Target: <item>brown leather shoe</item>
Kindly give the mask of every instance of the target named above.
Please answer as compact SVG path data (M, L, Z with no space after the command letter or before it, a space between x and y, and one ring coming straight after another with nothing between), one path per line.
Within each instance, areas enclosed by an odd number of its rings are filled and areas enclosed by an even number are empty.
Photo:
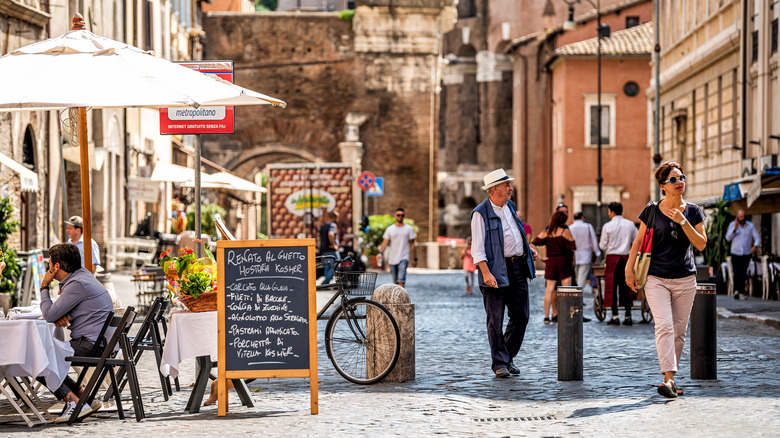
M509 371L505 366L494 371L495 373L495 377L500 378L507 378L511 376L511 375Z

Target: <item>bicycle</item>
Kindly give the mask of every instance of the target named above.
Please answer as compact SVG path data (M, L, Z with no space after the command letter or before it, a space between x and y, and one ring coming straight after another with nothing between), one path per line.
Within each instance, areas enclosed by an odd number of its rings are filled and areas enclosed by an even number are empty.
M338 261L334 256L317 256L317 267L323 266L327 263L334 267L336 282L317 286L317 292L333 292L332 296L317 314L317 320L328 320L325 330L325 343L328 356L338 373L349 381L359 384L371 384L381 381L392 371L397 362L400 352L400 332L394 317L384 306L367 298L374 290L377 272L344 271L341 267L351 261L350 257ZM328 315L328 311L340 297L337 307Z

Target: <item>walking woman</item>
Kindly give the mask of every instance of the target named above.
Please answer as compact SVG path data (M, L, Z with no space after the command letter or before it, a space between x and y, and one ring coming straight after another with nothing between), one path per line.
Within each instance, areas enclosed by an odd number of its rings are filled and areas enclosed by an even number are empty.
M547 229L534 239L532 244L539 246L546 246L545 276L546 284L544 307L545 314L544 323L557 322L557 305L556 284L559 280L563 286L570 286L574 270L574 253L576 246L573 236L566 224L569 215L562 211L556 211L552 216ZM552 318L547 317L552 311Z
M682 394L674 382L674 376L678 369L685 340L686 331L692 306L696 293L696 270L694 262L693 247L700 251L705 248L707 240L703 222L705 217L697 205L686 202L683 198L687 179L680 164L673 162L665 162L656 169L655 177L665 197L657 204L650 204L638 215L641 222L638 234L632 246L625 272L627 284L634 290L639 289L633 269L639 248L647 226L654 227L651 262L644 291L655 322L655 335L657 352L664 381L658 388L658 393L668 398L674 398ZM652 208L657 208L653 224L646 224Z

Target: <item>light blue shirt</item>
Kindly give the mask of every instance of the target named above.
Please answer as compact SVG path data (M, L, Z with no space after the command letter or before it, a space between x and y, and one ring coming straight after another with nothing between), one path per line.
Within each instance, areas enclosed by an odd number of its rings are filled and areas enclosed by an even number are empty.
M726 236L726 240L731 242L731 254L741 256L746 255L750 255L752 247L754 246L758 247L760 243L760 236L752 222L746 221L745 226L736 226L736 232L734 224L738 222L736 220L730 224Z
M96 242L92 238L92 259L94 265L101 266L100 259L99 248ZM79 250L81 257L81 266L84 267L84 248L83 250L84 242L84 236L82 235L78 242L74 243ZM72 239L68 239L68 243L73 243Z

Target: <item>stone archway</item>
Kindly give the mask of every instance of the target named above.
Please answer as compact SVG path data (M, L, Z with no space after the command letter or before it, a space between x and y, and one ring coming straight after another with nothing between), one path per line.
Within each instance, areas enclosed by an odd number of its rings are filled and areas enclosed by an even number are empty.
M270 144L266 145L259 145L249 150L243 152L228 162L225 167L237 175L247 179L252 180L257 173L263 171L269 164L286 163L295 163L324 162L324 160L303 147L280 144Z
M264 145L258 145L251 149L244 151L228 161L224 167L240 177L255 183L258 173L264 172L270 164L289 163L307 163L324 162L324 160L302 146L296 146L281 144L268 144ZM220 196L219 203L228 212L225 221L228 229L235 230L241 229L246 236L241 238L255 238L254 233L265 230L265 214L258 202L258 198L251 204L239 201L237 196ZM253 223L241 222L242 218ZM240 197L246 199L248 195Z

